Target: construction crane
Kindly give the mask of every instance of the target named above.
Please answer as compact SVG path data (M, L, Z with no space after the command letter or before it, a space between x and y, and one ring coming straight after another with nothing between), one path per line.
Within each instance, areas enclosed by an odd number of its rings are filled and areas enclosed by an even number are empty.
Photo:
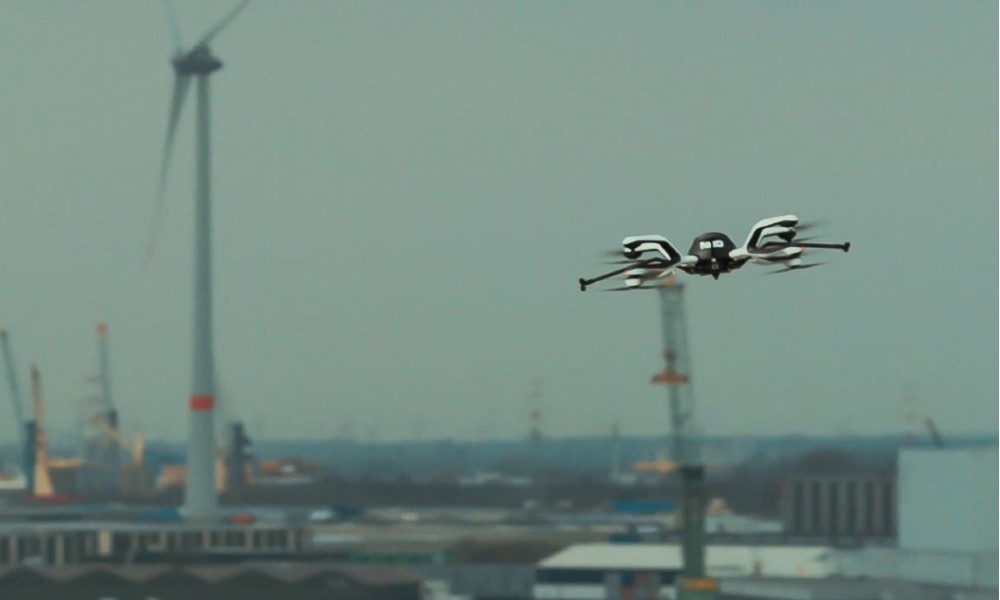
M252 441L246 433L243 423L238 421L230 424L229 443L225 457L224 471L225 475L225 489L231 492L238 498L243 488L249 479L248 471L253 461L252 446Z
M85 471L85 486L89 491L104 495L113 495L118 488L120 467L120 453L116 439L119 428L118 413L114 405L111 383L108 346L107 327L105 323L99 322L96 329L97 334L99 371L98 380L100 391L98 398L98 415L106 428L101 429L102 435L93 436L85 440L84 453L89 466ZM104 436L109 431L113 431L115 435Z
M24 442L24 430L22 426L25 423L22 400L11 348L8 333L5 329L0 329L0 342L4 357L5 368L11 399L13 406L15 418L18 425L18 437Z
M141 496L148 494L151 490L152 484L152 478L145 463L145 434L141 431L137 431L132 441L126 440L117 429L113 427L99 415L94 415L88 420L119 447L130 455L131 463L126 466L120 466L116 474L119 491L125 494Z
M4 357L5 370L13 408L20 448L18 453L20 460L20 465L26 481L26 489L33 490L33 482L35 458L34 451L35 441L34 437L35 425L33 421L26 420L24 413L24 405L8 333L5 329L0 329L0 343Z
M243 487L253 479L252 472L257 462L253 453L253 443L243 422L239 417L222 378L216 373L217 388L216 393L216 412L221 417L218 422L223 429L218 430L216 437L225 441L216 450L214 480L217 492L229 492L236 500L240 497Z
M50 464L47 434L44 424L44 403L42 391L40 370L33 364L31 370L32 396L32 404L34 420L34 460L32 481L33 485L29 490L37 497L51 497L55 495L55 491L49 469Z
M924 421L927 429L931 437L934 447L939 448L939 449L944 447L943 439L933 419L927 416Z
M694 404L691 380L691 370L686 321L683 298L683 286L670 277L659 288L665 369L652 377L652 383L667 384L671 426L671 444L673 469L679 472L681 489L680 506L683 570L678 597L684 600L696 598L717 598L717 581L705 578L705 519L706 493L704 481L705 467L698 459L696 449L691 447L690 431L694 415Z
M129 442L122 436L118 430L113 427L99 415L90 418L90 422L103 432L121 448L130 454L133 466L142 467L144 464L145 440L144 433L140 431L135 434L133 441Z
M660 297L661 319L665 363L664 370L651 377L651 383L666 385L668 390L668 400L671 424L671 458L673 462L682 463L692 458L690 454L688 435L694 410L690 379L690 366L685 312L683 298L683 285L670 278L658 289Z

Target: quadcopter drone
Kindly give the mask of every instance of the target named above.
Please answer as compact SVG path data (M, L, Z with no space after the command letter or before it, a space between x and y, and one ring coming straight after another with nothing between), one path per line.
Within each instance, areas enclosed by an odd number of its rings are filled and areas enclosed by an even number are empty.
M738 247L724 233L710 232L695 238L686 255L682 255L664 236L654 234L625 237L622 242L621 256L627 265L591 279L579 279L580 291L585 291L589 285L620 275L625 275L624 286L607 291L623 291L653 287L645 284L666 279L679 270L694 275L709 275L716 279L722 274L736 270L749 263L783 267L777 273L819 266L824 263L802 263L802 255L805 248L838 249L848 253L851 243L814 243L805 238L795 239L799 232L809 228L812 224L801 224L795 215L786 215L760 220L752 228L743 245ZM641 258L648 253L654 254L649 258Z

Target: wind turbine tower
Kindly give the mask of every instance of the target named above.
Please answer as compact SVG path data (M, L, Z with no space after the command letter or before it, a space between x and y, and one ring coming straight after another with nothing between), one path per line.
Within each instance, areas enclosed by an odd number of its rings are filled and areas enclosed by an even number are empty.
M194 78L196 85L196 174L195 199L195 257L193 327L193 365L189 411L189 439L186 476L186 494L184 506L187 517L193 519L209 519L218 511L218 499L215 487L215 472L214 412L216 390L212 327L211 221L210 90L210 76L222 67L222 62L212 54L208 44L247 6L248 0L238 4L194 44L184 49L177 20L171 6L167 3L169 21L176 51L171 61L175 74L164 151L156 200L152 232L155 236L163 200L177 126L190 83Z

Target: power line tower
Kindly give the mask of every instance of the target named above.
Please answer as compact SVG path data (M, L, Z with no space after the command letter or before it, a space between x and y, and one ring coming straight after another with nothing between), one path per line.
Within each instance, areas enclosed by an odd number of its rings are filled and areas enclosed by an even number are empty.
M528 441L530 445L530 458L532 474L536 477L540 477L542 469L542 463L541 448L544 437L542 426L542 419L543 415L541 407L543 396L541 389L541 379L537 377L533 377L531 381Z
M658 290L660 299L661 319L665 365L664 370L652 377L651 383L667 385L671 427L670 441L671 459L678 464L682 464L691 459L688 436L694 413L693 397L690 376L690 358L688 344L686 318L683 302L683 285L670 278Z

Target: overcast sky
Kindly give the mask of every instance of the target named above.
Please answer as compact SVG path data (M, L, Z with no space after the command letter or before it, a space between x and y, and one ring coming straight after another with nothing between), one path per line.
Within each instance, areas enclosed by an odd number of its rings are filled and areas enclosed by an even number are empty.
M996 430L998 377L997 3L984 2L386 2L256 1L212 46L226 65L213 79L216 352L223 402L259 436L322 437L345 431L382 438L525 436L533 378L539 378L545 431L554 436L604 433L616 419L626 435L666 431L665 390L647 383L662 364L656 294L580 294L575 280L601 271L601 255L628 234L662 233L684 249L697 234L722 230L738 241L759 218L788 213L827 221L826 236L855 244L850 254L832 253L825 268L769 277L752 266L719 280L687 278L686 296L699 427L707 433L873 433L908 429L906 411L934 417L943 434ZM96 371L95 323L109 322L114 391L125 428L173 438L185 434L190 371L193 191L192 97L186 107L156 257L143 265L172 77L167 21L160 2L7 0L0 7L0 208L0 321L11 333L25 389L31 361L42 367L51 422L68 429ZM177 1L185 41L192 41L232 5L228 2ZM0 440L14 436L4 392Z

